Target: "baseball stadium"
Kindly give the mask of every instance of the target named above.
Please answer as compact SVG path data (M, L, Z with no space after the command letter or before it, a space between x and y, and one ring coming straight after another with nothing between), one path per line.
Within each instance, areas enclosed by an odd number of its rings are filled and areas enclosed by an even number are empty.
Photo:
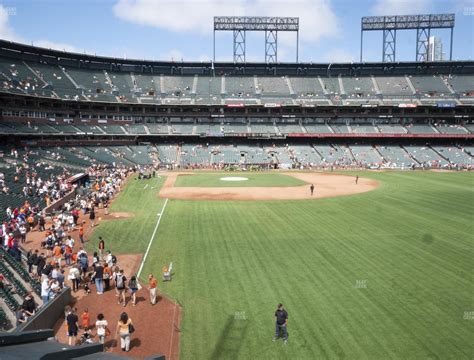
M455 14L368 16L360 20L360 62L311 62L298 59L299 17L213 16L214 58L208 61L152 61L67 51L4 39L0 40L0 208L2 224L0 233L0 359L439 359L473 359L474 351L473 215L474 211L474 60L453 60L453 41L463 42L463 32L453 34ZM416 32L416 60L396 60L396 33L402 30ZM382 61L363 61L363 40L369 30L383 32ZM246 33L265 32L265 61L247 61ZM278 61L278 32L296 33L296 61ZM450 30L450 46L445 59L431 58L434 47L429 33L436 30ZM227 61L216 60L216 32L232 32L233 58Z

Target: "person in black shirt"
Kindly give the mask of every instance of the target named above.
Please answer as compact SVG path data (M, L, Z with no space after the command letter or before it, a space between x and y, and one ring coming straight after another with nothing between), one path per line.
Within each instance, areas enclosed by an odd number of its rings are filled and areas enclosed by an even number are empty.
M27 256L27 259L28 271L32 275L33 265L37 264L38 252L37 248L34 252L29 251L29 256Z
M94 227L95 215L95 211L93 206L90 211L89 218L90 222L90 226L93 227Z
M41 253L39 257L38 255L36 267L37 267L37 273L38 277L41 277L41 275L46 264L46 261L43 253Z
M69 345L76 345L76 339L78 331L79 326L78 325L78 317L76 314L76 309L74 309L67 315L66 319L68 331Z
M283 304L280 303L275 313L276 321L275 335L272 341L276 341L281 335L279 334L283 333L284 344L285 343L286 344L288 340L287 325L288 318L288 314L286 310L284 309Z
M97 294L103 294L103 267L101 262L98 262L97 266L95 266L95 271L92 277L95 281L96 286Z
M314 190L315 186L314 188L314 184L311 184L310 187L311 196L313 196Z
M54 268L52 264L51 263L47 263L49 264L46 264L42 270L42 274L48 276L50 276L53 269Z
M36 305L32 295L30 294L32 293L28 293L26 296L24 301L22 305L22 308L26 316L32 316L35 314L36 310Z

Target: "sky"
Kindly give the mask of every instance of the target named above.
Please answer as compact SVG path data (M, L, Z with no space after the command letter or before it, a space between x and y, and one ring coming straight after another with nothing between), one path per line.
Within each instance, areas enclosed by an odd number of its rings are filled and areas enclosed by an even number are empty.
M81 0L0 0L0 38L13 41L62 50L131 59L190 61L209 61L213 55L213 16L295 16L300 18L299 47L299 61L316 63L347 62L358 62L360 54L360 24L362 16L455 13L456 17L453 46L453 60L474 60L474 0ZM397 32L396 61L415 61L416 30ZM382 32L365 32L364 37L363 61L382 61ZM296 58L296 33L278 33L278 62L294 62ZM247 61L264 62L264 33L247 33ZM232 61L232 32L217 32L216 37L216 61ZM445 53L449 58L450 31L446 29L432 30L432 35L441 37Z

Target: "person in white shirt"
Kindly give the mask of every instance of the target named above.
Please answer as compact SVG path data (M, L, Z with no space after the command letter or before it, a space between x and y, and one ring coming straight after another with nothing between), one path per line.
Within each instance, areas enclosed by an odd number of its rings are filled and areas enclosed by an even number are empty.
M74 249L74 239L70 236L69 235L66 242L67 246L71 247L71 249Z
M61 289L61 288L58 281L55 279L54 278L50 286L50 293L52 294L52 298L53 297L62 290Z
M43 302L43 304L47 304L47 303L49 300L49 293L50 289L51 281L49 278L45 277L42 281L41 288L41 295Z
M67 216L68 230L69 231L73 231L75 226L74 223L74 218L72 214L70 214Z
M19 228L20 233L21 237L21 242L24 243L26 242L26 238L27 230L25 225L23 224L21 224Z
M82 255L80 254L85 254L87 257L87 252L81 247L77 254L77 258L78 258Z
M112 253L108 249L105 259L105 261L108 265L110 269L111 268L112 269L115 264L113 262L113 257Z
M104 344L105 342L106 333L108 329L107 328L108 324L107 320L105 320L103 313L99 313L97 317L97 320L95 324L97 331L97 335L101 344Z
M54 268L51 273L51 278L53 279L57 279L59 271L59 266L58 266Z
M70 268L68 278L72 283L72 288L74 292L77 292L78 290L81 276L80 271L77 266L74 266Z

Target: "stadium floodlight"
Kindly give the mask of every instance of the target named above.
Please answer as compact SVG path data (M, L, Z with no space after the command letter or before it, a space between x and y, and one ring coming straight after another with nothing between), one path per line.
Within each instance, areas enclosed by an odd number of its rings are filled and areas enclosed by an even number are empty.
M450 60L452 60L453 38L453 31L455 23L455 14L430 14L428 15L410 15L378 16L363 17L361 21L360 61L362 62L363 44L363 35L364 31L383 31L383 43L382 62L395 62L396 38L396 34L397 30L417 30L416 45L416 61L429 61L429 40L431 33L431 29L451 29L450 48Z
M299 32L299 17L244 17L236 16L232 17L222 16L216 16L214 19L214 33L213 58L215 62L215 37L216 31L233 31L233 59L235 63L246 63L246 31L265 31L265 63L277 63L277 47L278 31L287 31L296 32L296 62L298 62Z

